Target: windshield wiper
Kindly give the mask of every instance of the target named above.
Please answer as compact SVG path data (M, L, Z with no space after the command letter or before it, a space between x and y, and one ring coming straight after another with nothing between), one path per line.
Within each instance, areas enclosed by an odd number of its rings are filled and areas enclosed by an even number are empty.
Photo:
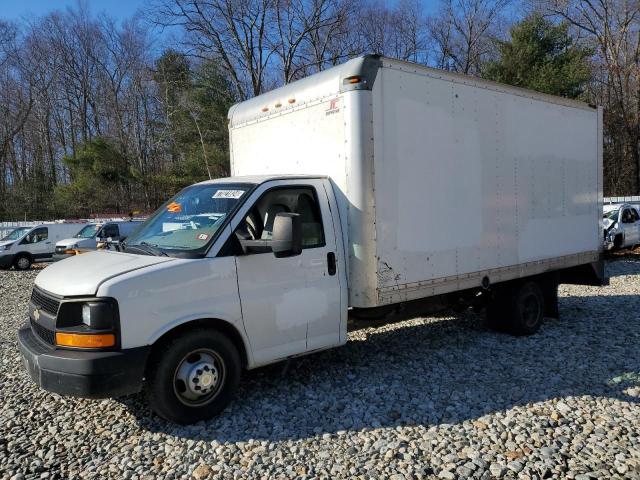
M155 255L158 256L168 256L168 254L163 250L159 248L158 249L158 245L148 243L143 241L138 245L142 245Z
M155 256L169 256L165 251L161 249L156 245L150 244L146 242L140 242L139 244L127 245L125 247L126 250L131 249L137 249L139 250Z

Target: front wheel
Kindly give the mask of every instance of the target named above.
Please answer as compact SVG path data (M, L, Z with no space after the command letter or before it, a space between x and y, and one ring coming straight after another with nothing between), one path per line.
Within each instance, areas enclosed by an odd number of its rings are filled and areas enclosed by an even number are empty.
M233 398L240 379L241 365L240 356L237 349L226 335L212 329L198 328L177 336L158 346L149 359L150 364L145 385L146 395L151 408L160 416L170 421L181 424L189 424L212 418L223 410Z
M26 255L18 255L14 261L14 267L16 270L20 270L22 271L30 269L32 263L30 257Z

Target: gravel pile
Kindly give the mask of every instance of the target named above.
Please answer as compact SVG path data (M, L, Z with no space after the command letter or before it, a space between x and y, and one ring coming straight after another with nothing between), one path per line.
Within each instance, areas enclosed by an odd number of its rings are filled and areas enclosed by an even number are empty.
M188 427L178 427L152 416L139 395L116 400L92 401L60 397L37 389L27 377L17 351L15 330L22 322L31 284L37 272L0 272L0 478L235 478L312 477L463 478L640 478L640 260L622 259L608 264L611 287L561 286L561 321L548 320L539 334L528 338L515 338L486 331L478 314L446 315L411 320L379 328L354 331L346 347L250 372L244 377L237 401L218 419Z

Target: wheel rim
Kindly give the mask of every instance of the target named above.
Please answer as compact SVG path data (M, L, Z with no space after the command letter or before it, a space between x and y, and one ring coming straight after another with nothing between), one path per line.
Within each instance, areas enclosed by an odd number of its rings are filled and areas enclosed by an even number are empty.
M182 403L188 406L202 406L207 404L217 397L224 382L226 373L223 360L217 352L209 349L198 349L187 354L178 365L174 377L173 385L176 396Z
M26 257L22 257L18 259L17 264L19 269L25 269L29 268L30 264L30 261Z
M538 323L540 314L540 305L537 297L531 294L525 297L522 302L522 317L524 322L526 326L530 327L534 326Z

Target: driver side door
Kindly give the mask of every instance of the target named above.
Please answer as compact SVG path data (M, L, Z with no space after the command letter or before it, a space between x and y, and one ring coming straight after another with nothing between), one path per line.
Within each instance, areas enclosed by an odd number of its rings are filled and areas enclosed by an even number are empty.
M264 249L248 250L236 256L238 286L245 329L257 364L264 364L311 350L340 344L341 299L340 282L335 266L336 242L327 194L321 180L307 180L304 185L283 181L263 192L233 233L239 238L270 241L274 217L281 212L298 213L302 223L302 254L277 259L272 252Z
M626 206L621 213L619 225L620 225L623 231L624 247L630 247L639 242L638 224L635 222L633 214L632 209Z
M22 249L27 251L31 254L33 258L37 260L50 257L52 256L51 240L49 238L49 231L47 227L40 227L35 229L27 235L21 243Z

